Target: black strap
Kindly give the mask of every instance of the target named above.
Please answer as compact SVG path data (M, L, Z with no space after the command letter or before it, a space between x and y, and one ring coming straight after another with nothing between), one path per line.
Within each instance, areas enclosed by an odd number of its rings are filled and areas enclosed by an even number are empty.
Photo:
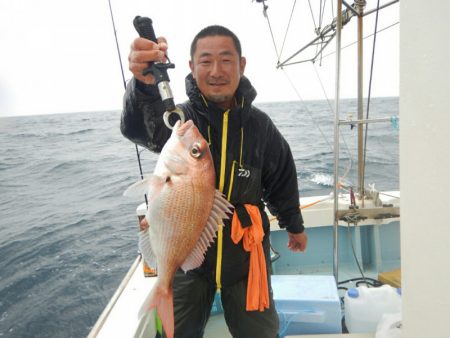
M252 222L247 210L243 204L237 204L235 207L235 211L238 217L241 224L242 228L246 228L252 225Z

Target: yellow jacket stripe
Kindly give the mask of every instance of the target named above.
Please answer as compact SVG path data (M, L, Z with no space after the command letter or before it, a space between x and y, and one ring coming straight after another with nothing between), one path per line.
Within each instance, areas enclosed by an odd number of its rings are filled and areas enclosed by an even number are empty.
M219 185L219 189L223 194L225 179L226 161L227 157L226 155L227 145L228 125L228 121L229 109L224 114L223 119L222 138L221 157L220 174ZM223 224L219 224L218 232L217 249L216 277L216 281L217 289L220 290L221 288L221 273L223 246Z

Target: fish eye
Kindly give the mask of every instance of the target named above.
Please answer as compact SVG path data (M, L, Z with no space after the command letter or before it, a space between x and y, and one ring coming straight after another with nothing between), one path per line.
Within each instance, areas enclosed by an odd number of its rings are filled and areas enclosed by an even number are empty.
M200 144L198 143L196 143L192 146L191 151L191 156L195 157L193 158L197 158L201 157L202 153L201 154Z

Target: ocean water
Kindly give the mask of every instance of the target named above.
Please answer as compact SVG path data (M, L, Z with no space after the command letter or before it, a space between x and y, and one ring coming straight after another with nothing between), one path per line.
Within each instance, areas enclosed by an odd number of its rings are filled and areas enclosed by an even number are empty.
M98 112L0 118L0 337L86 337L137 255L137 239L138 225L135 210L139 202L122 197L122 192L140 177L134 145L123 137L119 132L120 111ZM257 104L270 115L290 144L296 162L301 196L308 196L331 193L333 178L333 115L326 101ZM367 146L366 185L374 182L379 190L394 190L399 188L398 169L398 130L395 123L370 124ZM356 128L352 129L348 126L341 129L341 160L340 173L345 183L351 185L356 181ZM371 118L398 115L398 98L376 98L371 101ZM152 172L158 156L140 148L144 172ZM341 106L342 116L356 111L356 101L347 99Z

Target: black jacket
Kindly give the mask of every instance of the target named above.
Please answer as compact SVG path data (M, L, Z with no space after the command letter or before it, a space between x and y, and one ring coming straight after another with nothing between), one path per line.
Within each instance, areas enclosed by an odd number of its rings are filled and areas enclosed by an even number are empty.
M189 100L179 106L187 118L193 120L205 139L209 141L216 172L216 186L219 187L222 145L222 133L224 125L224 116L228 115L225 176L223 191L233 205L237 207L247 203L260 206L265 234L264 247L268 259L269 253L269 220L264 211L264 201L270 210L278 219L280 227L284 228L293 233L299 233L304 230L302 217L299 208L299 198L296 167L288 144L279 132L267 114L252 105L256 92L247 78L242 77L236 94L236 105L227 114L223 109L208 101L201 94L192 76L188 75L186 79L186 90ZM133 79L128 85L124 98L124 109L121 122L121 132L130 140L155 152L160 152L171 132L164 124L162 117L164 109L156 86L148 86ZM231 240L229 222L225 222L223 245L222 278L222 286L228 286L247 276L249 254L243 250L241 243L235 245ZM207 273L214 280L216 257L216 246L212 245L208 250L204 264L196 272Z

